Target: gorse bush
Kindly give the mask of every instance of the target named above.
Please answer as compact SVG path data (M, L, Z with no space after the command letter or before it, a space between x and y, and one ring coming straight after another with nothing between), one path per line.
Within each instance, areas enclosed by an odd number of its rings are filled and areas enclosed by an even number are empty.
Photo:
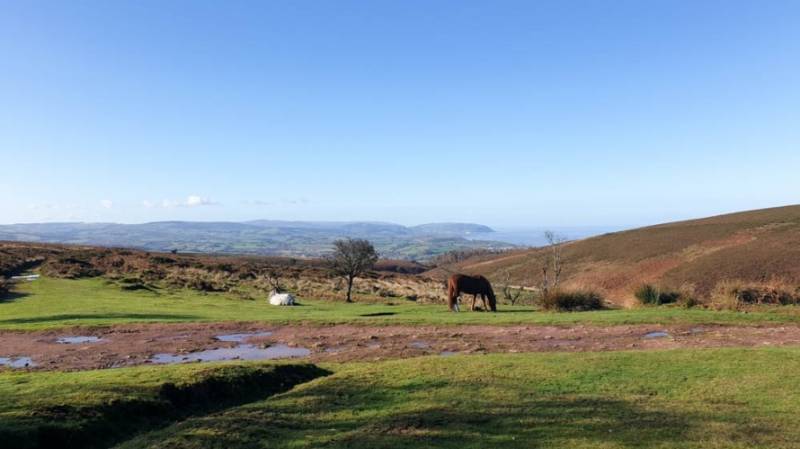
M663 290L650 284L644 284L637 289L634 293L634 296L638 299L640 303L648 305L657 305L675 303L682 299L685 295L679 291L667 290Z
M539 300L539 304L543 309L551 311L579 311L600 310L604 308L602 296L596 292L587 290L573 291L556 290L543 295Z

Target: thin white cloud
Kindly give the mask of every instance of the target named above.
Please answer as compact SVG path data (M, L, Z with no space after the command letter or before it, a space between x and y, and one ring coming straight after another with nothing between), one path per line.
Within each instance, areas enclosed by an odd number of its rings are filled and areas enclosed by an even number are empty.
M286 199L282 199L278 201L251 200L244 201L244 204L254 206L268 206L291 205L303 205L311 202L306 198L302 197L300 198Z
M214 202L207 198L196 195L191 195L186 198L184 205L188 207L203 206L216 204Z
M144 208L154 208L158 207L167 209L171 208L186 207L194 207L203 206L218 205L219 203L211 200L211 199L197 195L190 195L184 200L163 199L161 202L154 202L147 200L141 201Z
M106 209L111 209L113 206L113 201L109 200L101 200L100 203L101 206Z
M299 205L308 204L309 202L310 201L306 198L302 197L301 198L289 199L284 199L283 202L284 204L295 205Z
M27 206L29 210L49 210L62 211L75 210L79 209L78 205L68 203L64 204L44 203L32 203Z

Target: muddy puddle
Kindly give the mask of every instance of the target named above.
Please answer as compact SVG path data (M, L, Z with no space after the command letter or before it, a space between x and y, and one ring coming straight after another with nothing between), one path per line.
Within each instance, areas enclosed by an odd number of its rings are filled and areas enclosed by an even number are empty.
M648 339L666 338L670 337L670 333L663 331L653 331L655 332L650 332L646 334L645 334L643 338Z
M293 347L283 344L275 344L264 347L245 343L249 338L266 337L271 336L273 332L265 331L261 332L238 333L218 335L213 338L218 341L240 343L236 346L231 348L220 348L210 349L188 353L158 353L149 359L150 363L162 364L221 361L230 360L265 360L306 357L312 353L309 349L301 347Z
M0 357L0 366L4 366L12 368L23 368L36 366L35 365L30 357Z
M66 337L61 337L56 340L57 343L62 344L75 344L94 343L99 342L104 340L100 337L92 336L64 336Z
M430 343L423 341L411 341L408 346L415 349L429 349L430 347Z
M26 275L12 276L11 279L12 281L19 282L28 281L26 282L31 282L39 279L40 275L38 274L24 274Z
M215 336L215 340L226 342L243 342L249 338L258 337L264 337L272 335L272 332L264 331L266 332L260 332L242 333L221 335Z
M163 364L193 362L203 362L233 360L264 360L305 357L309 356L311 353L310 349L299 347L292 347L282 344L278 344L263 348L248 344L244 344L233 348L223 348L213 349L184 354L171 354L167 353L155 354L149 361L158 364Z

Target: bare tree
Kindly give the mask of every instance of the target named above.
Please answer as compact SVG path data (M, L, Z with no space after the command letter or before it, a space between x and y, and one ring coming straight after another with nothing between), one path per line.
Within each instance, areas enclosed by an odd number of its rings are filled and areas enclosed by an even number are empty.
M504 299L513 305L517 302L521 295L523 288L517 288L516 290L511 286L510 273L507 269L505 275L505 283L502 289L502 294Z
M263 273L264 279L271 289L273 293L278 294L284 292L284 288L281 284L281 279L276 269L269 268Z
M374 247L368 240L360 239L348 239L334 241L334 252L331 257L330 261L333 272L346 278L347 284L347 293L346 302L352 302L352 287L354 279L368 270L372 268L378 259L378 255Z
M542 267L543 278L542 285L542 294L547 295L551 286L554 289L558 288L563 267L563 259L562 257L563 243L567 241L565 237L557 234L552 231L548 230L544 234L549 246L549 250L548 255ZM550 276L552 273L552 285Z

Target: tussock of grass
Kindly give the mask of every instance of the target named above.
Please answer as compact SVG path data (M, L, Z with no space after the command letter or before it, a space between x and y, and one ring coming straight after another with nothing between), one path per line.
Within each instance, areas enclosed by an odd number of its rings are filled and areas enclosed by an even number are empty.
M540 298L539 303L544 310L565 312L566 311L576 312L583 311L592 311L604 309L603 299L599 293L593 291L585 290L573 291L557 290L544 295Z
M776 280L769 282L746 282L738 280L720 282L715 288L712 294L710 305L719 310L742 310L754 305L776 305L783 306L800 304L800 287L782 281Z
M651 284L644 284L635 290L634 295L641 304L648 305L658 305L675 303L684 298L689 299L682 292L673 290L660 288Z

